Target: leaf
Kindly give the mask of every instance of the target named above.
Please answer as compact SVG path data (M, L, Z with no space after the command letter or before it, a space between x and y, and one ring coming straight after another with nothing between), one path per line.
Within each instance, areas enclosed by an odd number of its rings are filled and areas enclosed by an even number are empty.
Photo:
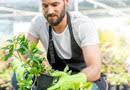
M34 43L32 42L29 47L29 51L32 52L35 48L36 50L36 43Z
M6 40L8 41L6 42L13 43L13 40L9 39L10 40Z
M16 74L19 87L19 90L30 90L31 86L33 82L32 81L32 77L36 77L41 76L39 75L45 72L47 73L48 72L49 74L51 69L47 69L42 63L43 60L45 60L45 57L42 57L41 59L42 51L36 47L36 43L32 43L30 46L29 43L25 36L26 35L21 34L17 36L12 37L14 38L12 39L7 40L8 43L0 49L7 51L7 55L6 53L2 58L5 60L9 60L7 59L13 56L16 59L12 61L14 62L11 62L11 65ZM29 57L27 57L27 62L24 62L20 60L22 59L22 55L26 55L25 54ZM19 55L12 54L14 53L17 52L18 54Z
M64 67L64 72L68 73L66 72L69 70L69 66L67 64L65 68Z
M6 61L13 55L9 53L9 54L4 55L2 58L2 60Z
M92 90L93 84L94 83L89 82L85 82L87 83L83 84L83 89L86 90Z
M11 47L9 46L4 46L6 47L3 47L0 49L7 50Z

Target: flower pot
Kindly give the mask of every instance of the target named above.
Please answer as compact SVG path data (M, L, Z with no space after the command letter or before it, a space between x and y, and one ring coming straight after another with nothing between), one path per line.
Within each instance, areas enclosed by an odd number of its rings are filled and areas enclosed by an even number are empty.
M126 90L128 89L124 89L124 85L109 85L109 86L108 90Z
M124 88L123 90L130 90L130 86L126 84L125 83Z
M53 79L54 78L50 76L45 74L43 74L37 78L37 90L47 90L47 88L48 88L52 85Z
M32 90L47 90L48 86L49 88L53 80L53 78L51 76L43 74L44 75L42 75L37 78L37 82L36 83L32 88ZM11 82L12 86L12 90L18 90L18 88L19 88L17 84L18 84L16 77L16 75L14 72L12 78ZM7 90L2 88L3 89L1 89L0 87L0 90ZM33 80L34 82L34 77Z
M0 87L0 90L6 90L6 87Z
M115 85L109 85L108 90L116 90L117 86Z

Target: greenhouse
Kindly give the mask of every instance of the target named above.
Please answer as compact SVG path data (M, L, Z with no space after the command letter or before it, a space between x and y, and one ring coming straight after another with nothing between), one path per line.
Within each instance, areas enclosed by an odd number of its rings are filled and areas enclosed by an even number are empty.
M0 90L130 90L130 0L0 0L0 39L1 37L0 46Z

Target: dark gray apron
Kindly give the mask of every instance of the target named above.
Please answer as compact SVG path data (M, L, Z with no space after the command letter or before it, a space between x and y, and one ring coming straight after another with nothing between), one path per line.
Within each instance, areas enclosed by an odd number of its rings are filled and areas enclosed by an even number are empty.
M49 27L49 43L48 52L47 54L49 62L53 69L58 70L64 71L62 70L64 69L66 65L68 65L71 71L72 70L74 72L78 72L84 68L86 67L85 60L84 62L82 51L78 44L76 42L73 35L71 23L70 19L71 20L69 15L67 12L67 21L70 34L71 44L72 58L70 59L61 59L57 54L54 46L52 36L52 32L51 34L52 30L50 26Z
M70 70L73 70L71 71L76 73L80 72L83 68L87 67L86 66L83 56L82 51L78 44L77 43L74 38L73 31L71 24L71 20L69 15L67 12L67 21L70 34L71 42L70 41L71 45L72 57L71 59L62 59L58 56L56 51L54 45L52 37L52 29L50 25L49 28L49 43L47 57L49 61L49 62L53 69L63 71L66 66L67 65L68 65ZM44 80L44 78L43 79L41 78L38 80L42 82L39 83L40 87L38 85L38 90L47 90L48 87L51 86L52 81L50 80L54 80L53 79L48 77L49 80ZM99 89L97 90L107 90L107 85L104 77L101 77L99 80L95 81L95 82ZM47 87L42 87L42 83L43 84L47 83L45 82L48 81ZM40 76L42 77L42 76L44 77L44 75ZM48 82L50 81L50 85Z
M71 40L72 57L71 59L62 59L58 56L53 43L52 34L52 29L50 25L49 28L49 43L47 57L50 64L54 70L56 70L63 71L67 64L69 67L69 69L76 73L80 72L80 70L86 67L83 57L83 56L82 52L80 48L76 42L73 35L72 28L70 20L70 17L68 13L67 14L67 21L69 29ZM53 78L45 75L42 75L38 78L37 83L37 90L47 90L48 87L51 86L52 81L50 81L54 79ZM48 80L44 78L45 77L49 78L48 79Z

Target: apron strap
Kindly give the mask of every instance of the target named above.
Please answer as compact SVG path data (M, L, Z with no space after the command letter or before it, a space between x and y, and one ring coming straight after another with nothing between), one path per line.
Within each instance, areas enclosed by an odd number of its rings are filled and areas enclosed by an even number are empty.
M52 30L50 25L49 28L49 42L48 51L50 52L48 52L50 56L50 60L51 58L50 63L52 64L56 63L55 62L54 50L54 46L52 36Z

